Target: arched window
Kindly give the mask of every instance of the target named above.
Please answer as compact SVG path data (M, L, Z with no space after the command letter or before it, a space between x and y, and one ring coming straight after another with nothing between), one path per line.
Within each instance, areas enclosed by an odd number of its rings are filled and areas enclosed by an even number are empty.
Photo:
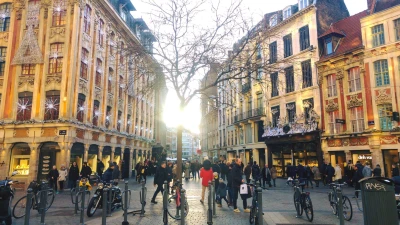
M0 32L2 32L9 31L10 23L10 17L11 7L11 3L5 3L0 5Z
M18 94L17 113L17 121L26 121L31 119L32 105L32 99L33 93L31 92L22 92Z
M56 90L51 90L53 91L47 91L46 93L45 110L45 114L44 119L47 120L55 120L59 118L59 113L60 95L60 91Z
M86 108L85 102L86 96L80 93L79 93L78 97L77 114L77 120L81 122L83 122Z

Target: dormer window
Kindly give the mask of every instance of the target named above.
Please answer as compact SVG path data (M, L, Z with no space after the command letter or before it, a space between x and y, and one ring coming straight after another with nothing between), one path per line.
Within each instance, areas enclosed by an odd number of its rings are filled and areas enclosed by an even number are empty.
M283 20L284 20L290 17L292 13L291 10L291 6L288 7L283 10Z
M309 6L309 0L299 0L299 10L301 10Z
M332 37L328 37L330 38L326 38L325 41L325 45L326 55L329 55L333 53L333 44Z
M276 26L278 21L277 22L278 18L276 13L275 15L273 15L270 19L270 24L269 22L270 27Z

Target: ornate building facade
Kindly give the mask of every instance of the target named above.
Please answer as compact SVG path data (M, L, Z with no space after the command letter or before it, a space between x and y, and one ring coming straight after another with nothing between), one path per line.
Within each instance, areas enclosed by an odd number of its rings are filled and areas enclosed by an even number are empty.
M1 61L0 66L0 134L1 138L0 143L0 173L8 175L15 170L20 170L18 180L27 183L32 180L43 179L53 165L69 167L72 162L77 162L80 169L83 162L87 162L95 172L98 158L108 167L108 162L118 162L125 177L129 177L136 162L151 157L151 145L154 141L154 111L155 97L153 91L144 91L146 85L154 80L153 74L157 65L151 54L154 38L142 19L133 19L129 11L136 10L130 1L112 0L0 0L1 25L0 36Z

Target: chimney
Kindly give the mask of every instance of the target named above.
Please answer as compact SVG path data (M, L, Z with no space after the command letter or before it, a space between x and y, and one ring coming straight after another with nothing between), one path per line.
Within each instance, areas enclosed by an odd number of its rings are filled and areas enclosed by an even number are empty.
M373 10L373 9L375 5L376 1L377 0L367 0L368 10L371 11L372 14Z

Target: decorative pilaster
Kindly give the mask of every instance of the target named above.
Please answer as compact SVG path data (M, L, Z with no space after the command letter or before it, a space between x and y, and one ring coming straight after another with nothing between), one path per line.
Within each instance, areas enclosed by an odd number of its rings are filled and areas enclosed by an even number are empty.
M33 180L35 180L37 179L38 169L39 153L39 149L38 148L40 144L41 143L28 143L28 144L30 148L30 159L29 164L30 162L29 169L28 183Z
M116 148L117 147L113 146L112 145L111 150L110 162L114 162L115 147Z
M86 162L88 161L88 153L90 145L89 144L85 144L84 147L84 157L83 161Z

